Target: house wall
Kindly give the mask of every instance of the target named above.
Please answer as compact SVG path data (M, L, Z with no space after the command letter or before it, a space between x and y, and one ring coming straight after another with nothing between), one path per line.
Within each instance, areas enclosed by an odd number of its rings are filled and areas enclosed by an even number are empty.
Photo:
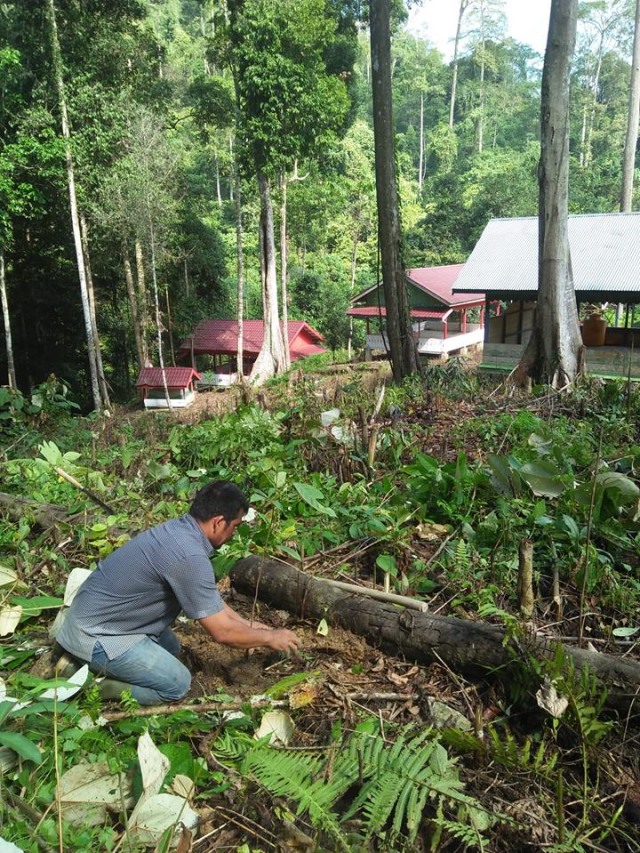
M520 344L526 343L530 336L533 326L535 311L535 302L516 301L511 303L503 313L497 316L492 316L487 324L485 340L489 343Z

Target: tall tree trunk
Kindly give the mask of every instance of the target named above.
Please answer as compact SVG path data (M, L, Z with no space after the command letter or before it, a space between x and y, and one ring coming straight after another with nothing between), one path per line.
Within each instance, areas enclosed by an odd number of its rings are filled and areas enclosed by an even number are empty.
M146 365L146 354L143 345L142 335L139 316L137 297L131 265L125 240L123 238L122 245L122 250L123 264L125 280L131 313L139 370Z
M483 37L480 48L481 50L480 89L479 112L477 130L477 137L478 153L482 153L484 141L484 124L485 102L485 84L486 62L486 44Z
M588 112L584 150L584 167L588 169L592 160L592 147L593 131L597 106L597 98L602 65L606 34L606 29L601 32L597 55L596 68L592 79L591 88L590 108Z
M236 185L235 194L236 226L237 285L237 321L238 325L237 348L237 375L238 381L242 382L244 378L244 280L243 228L242 215L242 203L241 184L239 172L239 166L235 169L235 181Z
M582 117L580 139L580 145L579 164L581 168L584 168L586 161L586 142L587 136L588 114L588 107L586 101L582 109Z
M424 93L421 91L420 102L420 118L419 141L419 156L418 179L418 188L420 193L422 192L424 179L425 142L424 125Z
M172 410L173 408L168 387L164 361L163 350L162 333L164 329L161 316L159 292L157 277L156 262L155 231L151 217L150 211L148 211L149 219L149 233L150 245L151 265L157 337L158 363L161 369L162 373L163 388L168 409Z
M624 212L630 212L632 208L632 202L636 152L638 138L640 115L640 0L636 0L634 37L629 102L629 110L623 160L623 171L620 208Z
M103 404L106 408L110 407L108 386L105 375L101 352L101 348L97 325L97 318L95 294L90 260L88 236L87 226L85 217L81 214L80 219L81 238L86 272L87 288L90 309L92 320L92 330L94 338L94 344L96 356L96 365L99 383Z
M355 289L357 262L357 253L359 240L358 237L358 230L356 229L353 236L353 243L351 263L350 286L350 303ZM347 350L348 354L348 359L351 360L352 355L353 333L353 317L349 316L349 327L348 346Z
M53 71L61 116L62 135L64 139L68 189L74 241L85 327L94 410L99 411L103 406L99 385L95 341L98 333L93 327L83 253L75 184L74 164L70 142L70 131L63 78L63 69L58 36L54 0L48 0L47 8L53 64Z
M218 207L221 209L223 205L223 200L222 198L219 165L219 159L216 152L215 157L215 163L216 185L216 192Z
M231 187L235 186L236 245L237 277L237 352L236 361L238 383L244 384L244 267L242 206L243 200L242 194L240 156L234 157L233 136L230 135L229 140L233 179L230 183ZM232 71L235 97L234 106L234 126L236 137L241 140L241 114L239 106L240 99L237 69L233 66Z
M0 298L3 318L5 343L7 358L7 363L8 385L10 389L16 389L17 387L10 319L8 300L6 285L6 280L5 259L4 252L0 252Z
M549 31L543 70L541 112L541 153L539 169L539 223L538 294L534 328L518 369L517 378L528 376L539 382L546 382L559 389L572 382L583 369L583 353L572 274L568 235L569 117L570 65L575 44L578 0L552 0Z
M418 370L418 360L411 329L406 281L401 259L401 230L397 190L391 86L390 61L390 0L372 0L370 7L371 53L376 185L378 220L378 230L382 262L382 271L387 321L387 328L393 377L396 383Z
M450 102L449 119L449 126L453 127L454 121L457 86L459 58L459 51L461 36L462 21L470 0L460 0L455 38L454 43L452 82Z
M143 351L144 365L149 365L148 337L150 327L146 285L143 248L140 239L136 237L135 246L136 268L136 274L138 294L138 313L140 324Z
M286 369L289 369L291 364L290 357L288 328L288 246L287 213L287 192L288 182L286 173L282 171L281 179L280 235L281 279L282 324L284 343L284 353Z
M250 375L250 382L255 385L261 384L274 375L285 371L284 341L278 314L278 294L275 249L274 224L273 210L269 180L261 171L258 175L260 202L260 250L263 308L264 335L261 348Z

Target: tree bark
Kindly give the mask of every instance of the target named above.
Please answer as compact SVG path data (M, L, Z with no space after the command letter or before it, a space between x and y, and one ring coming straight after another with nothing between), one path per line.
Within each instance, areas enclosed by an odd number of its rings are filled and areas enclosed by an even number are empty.
M421 91L420 102L420 117L419 140L419 154L418 177L418 190L421 195L423 189L424 175L425 145L424 111L424 93Z
M459 60L459 50L461 34L462 19L470 0L460 0L456 32L454 45L452 81L449 116L449 126L453 128L454 122Z
M153 287L155 315L157 339L158 361L161 371L163 386L167 407L171 412L173 408L168 388L166 372L164 362L162 333L164 330L160 307L159 291L157 277L155 239L155 231L150 210L148 209L151 267Z
M74 241L79 278L89 361L91 387L93 396L94 410L99 411L103 406L99 385L95 343L97 332L93 327L83 253L75 183L74 165L70 142L71 135L68 118L59 41L57 27L54 0L48 0L47 8L53 64L53 71L61 118L62 134L64 138L68 189Z
M640 117L640 0L636 0L634 37L629 102L629 111L623 159L623 175L621 195L621 212L631 212L636 154Z
M249 557L236 562L230 573L231 586L240 593L257 598L279 608L286 609L301 619L325 619L329 625L336 625L363 636L371 643L391 653L422 663L443 662L453 670L473 676L479 676L502 669L523 656L523 648L534 657L542 659L554 658L559 642L550 638L530 637L519 642L506 642L505 632L497 626L403 609L368 597L350 594L326 581L316 579L283 562L256 557ZM564 645L564 653L579 668L589 668L610 690L610 703L617 707L624 707L632 701L640 684L640 664L635 661Z
M96 305L89 251L88 229L85 217L81 215L79 219L83 257L85 265L87 288L96 362L96 367L102 403L105 408L110 408L109 392L102 359L100 339L98 334Z
M555 388L562 388L571 383L584 368L584 350L581 339L571 264L568 234L569 122L570 69L576 35L578 0L552 0L549 31L543 70L541 112L541 154L539 168L539 226L537 307L532 334L515 374L516 380L522 382L528 377L538 382L548 383Z
M373 114L375 149L375 166L379 240L382 263L382 274L385 299L387 330L394 383L399 383L406 377L418 371L418 358L411 330L407 288L401 256L401 229L397 189L391 85L390 0L373 0L370 4L370 28L372 72Z
M234 154L233 136L229 137L231 166L233 179L230 183L232 188L235 186L235 200L236 252L237 286L237 346L236 365L237 379L240 384L244 384L244 294L245 288L244 255L243 243L244 239L243 218L243 206L240 143L236 145ZM235 99L234 104L234 123L235 139L242 140L241 125L240 99L237 68L232 63L232 73Z
M0 299L2 310L4 329L5 345L7 357L7 363L8 385L11 390L17 388L10 319L6 282L5 257L3 252L0 252Z
M146 286L146 281L143 250L141 241L138 237L135 242L136 272L138 295L138 314L140 326L143 356L143 366L149 366L148 333L150 326Z
M281 284L282 323L282 327L284 331L284 350L285 368L289 369L291 365L290 358L288 335L288 236L287 213L287 195L288 179L285 171L283 169L281 176L280 235Z
M279 320L273 208L269 181L265 173L259 173L258 178L260 194L260 253L263 302L263 314L264 334L261 348L250 375L250 383L256 385L261 384L274 375L283 372L286 368L283 334Z
M126 286L130 307L136 347L139 370L145 366L146 361L138 308L138 304L131 264L128 253L126 241L122 239L122 252L124 273Z

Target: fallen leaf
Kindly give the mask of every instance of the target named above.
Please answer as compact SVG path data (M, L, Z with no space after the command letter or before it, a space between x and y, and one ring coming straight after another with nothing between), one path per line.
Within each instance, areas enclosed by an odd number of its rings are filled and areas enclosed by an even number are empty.
M373 667L371 671L374 672L381 672L385 667L385 659L381 656Z
M188 800L192 798L195 792L195 784L193 780L184 774L176 774L169 788L169 792L182 797Z
M290 741L294 731L295 725L291 717L286 712L278 710L273 710L265 713L262 718L260 725L254 736L257 739L261 739L270 735L270 744L274 745L278 744L286 746Z
M14 607L5 607L0 612L0 636L6 636L13 633L19 622L23 612L21 606L16 606Z
M110 770L107 762L79 763L71 768L61 777L58 787L58 794L64 818L77 825L84 826L94 826L104 823L108 811L119 812L123 804L128 807L132 804L131 787L128 778L122 774L113 774Z
M72 569L68 577L64 594L64 606L70 606L77 592L85 581L92 573L92 571L84 568L77 567Z
M134 838L141 843L149 846L157 844L165 831L175 825L176 831L172 844L173 848L179 843L182 826L192 831L198 824L198 814L192 809L184 798L166 793L154 794L145 802L137 813L135 821L129 824L129 831Z
M144 794L153 795L159 792L165 777L170 767L170 760L160 752L153 742L147 731L138 739L138 758L141 770L143 790Z
M471 723L462 713L440 701L434 700L429 697L427 701L433 724L437 728L455 728L461 731L470 731L472 727Z
M85 664L72 675L63 680L74 686L65 686L49 688L44 691L38 698L57 699L57 701L65 701L77 694L85 683L88 677L88 665Z
M296 688L289 693L289 704L292 709L296 709L310 705L316 700L319 694L319 686L317 683L309 682Z
M142 792L129 818L130 824L136 823L140 812L148 801L159 792L170 765L170 760L159 751L146 731L138 740L138 759L140 766L142 778Z
M5 566L0 565L0 586L10 585L18 582L18 577L15 571Z
M327 636L329 632L329 627L326 619L321 619L316 630L317 633L323 636Z
M449 526L428 522L417 524L415 530L418 537L426 541L438 541L447 536L449 532Z
M570 703L566 698L559 695L553 682L545 681L536 694L536 699L539 706L550 714L555 718L561 718Z

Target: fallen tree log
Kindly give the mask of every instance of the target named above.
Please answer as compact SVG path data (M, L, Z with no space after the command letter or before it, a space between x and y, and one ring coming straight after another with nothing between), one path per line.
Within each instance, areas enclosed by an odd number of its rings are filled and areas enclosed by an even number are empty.
M550 659L557 653L559 641L536 635L507 640L504 629L494 625L410 610L343 590L324 580L314 578L281 561L250 556L236 562L230 573L231 586L239 592L286 610L300 618L326 619L328 624L336 625L363 636L374 645L392 653L422 663L443 662L454 671L473 676L507 670L514 661L526 659L527 654L539 659ZM608 704L621 710L629 710L637 696L640 714L640 663L633 660L560 644L567 659L572 660L578 669L588 668L608 690Z
M0 493L0 514L6 514L12 521L19 522L26 515L32 516L38 526L44 530L54 527L61 523L70 523L70 518L68 512L64 507L54 504L41 502L20 496L6 493Z

